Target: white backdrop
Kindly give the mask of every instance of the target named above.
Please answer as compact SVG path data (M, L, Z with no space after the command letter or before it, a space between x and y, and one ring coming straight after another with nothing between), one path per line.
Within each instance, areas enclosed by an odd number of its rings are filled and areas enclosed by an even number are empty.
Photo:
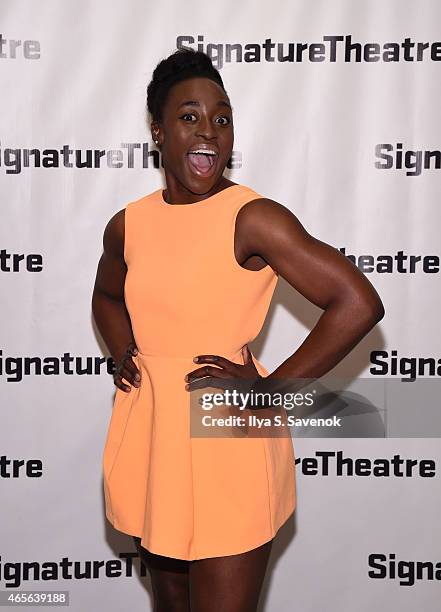
M405 376L405 359L431 358L439 366L439 224L440 121L441 6L434 0L355 3L348 0L207 2L180 2L53 0L0 0L0 178L2 205L0 260L2 288L0 477L2 517L0 537L0 590L70 590L71 610L150 610L149 579L140 577L137 557L132 572L126 558L135 552L131 539L106 525L102 489L101 456L113 401L113 381L103 357L109 356L91 321L91 296L105 225L114 212L162 185L162 177L148 152L154 151L145 116L145 90L155 65L182 41L190 47L202 43L218 65L234 107L236 166L227 176L289 207L312 234L353 256L382 296L387 316L335 370L337 375L378 378ZM294 439L298 468L298 506L295 516L276 537L260 609L305 612L438 609L441 573L439 507L439 439ZM250 348L270 371L296 350L321 312L280 279L264 330ZM435 476L387 477L304 474L301 461L319 451L336 451L353 458L433 459ZM437 378L441 372L424 366L417 376ZM294 52L294 61L279 62L278 42L284 55ZM424 561L430 564L418 577L416 563ZM420 256L411 271L409 256ZM345 56L346 45L361 44ZM330 38L336 36L334 58ZM26 576L27 562L35 565Z

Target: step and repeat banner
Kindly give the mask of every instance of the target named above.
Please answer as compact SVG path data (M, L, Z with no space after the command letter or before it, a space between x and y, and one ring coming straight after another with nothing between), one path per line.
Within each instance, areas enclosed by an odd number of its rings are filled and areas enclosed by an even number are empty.
M441 371L439 325L440 299L440 213L441 132L438 109L441 96L441 5L435 0L416 3L409 0L354 2L350 0L207 2L129 0L122 2L71 0L0 0L0 183L1 191L0 262L2 290L0 364L1 398L0 455L1 518L0 537L0 589L4 600L17 606L22 591L53 591L50 605L61 604L67 590L71 610L152 610L151 585L130 537L114 530L105 522L101 459L114 396L112 361L91 317L91 299L105 224L118 209L163 185L160 154L151 138L145 108L146 88L156 63L182 45L207 52L222 75L234 109L235 145L227 176L292 209L309 232L338 249L367 275L381 296L387 313L379 325L334 370L335 376L397 383L408 394L420 384L413 411L425 410L424 382L438 381ZM437 434L426 430L403 437L295 438L298 508L276 538L259 609L272 611L339 612L438 610L441 569L439 508L441 448ZM299 346L322 313L280 278L264 329L250 347L270 372Z

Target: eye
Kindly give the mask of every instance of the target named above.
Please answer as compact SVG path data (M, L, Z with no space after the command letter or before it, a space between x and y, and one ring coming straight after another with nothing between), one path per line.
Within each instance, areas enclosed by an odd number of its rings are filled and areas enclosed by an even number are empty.
M229 117L225 116L221 116L216 119L216 121L221 120L219 121L221 125L227 125L231 123L231 121Z
M186 118L191 117L196 117L194 113L186 113L179 118L183 119L183 120L188 122L189 120ZM191 122L191 119L190 120Z

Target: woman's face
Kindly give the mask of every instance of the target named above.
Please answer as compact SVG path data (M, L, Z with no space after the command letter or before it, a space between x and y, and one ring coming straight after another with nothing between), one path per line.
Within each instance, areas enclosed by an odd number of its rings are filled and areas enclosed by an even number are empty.
M232 111L228 97L217 83L208 78L196 77L178 83L170 89L163 109L162 122L152 122L152 134L159 142L168 188L175 192L177 196L185 197L188 193L200 195L206 194L218 183L231 156L234 138Z

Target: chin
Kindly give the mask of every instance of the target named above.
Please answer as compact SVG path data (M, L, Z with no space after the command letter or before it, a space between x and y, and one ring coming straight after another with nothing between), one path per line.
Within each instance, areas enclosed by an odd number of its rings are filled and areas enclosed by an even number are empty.
M202 195L208 192L216 185L221 181L223 177L223 173L210 176L197 176L194 174L192 172L190 176L187 175L185 183L188 187L190 191L198 195Z

